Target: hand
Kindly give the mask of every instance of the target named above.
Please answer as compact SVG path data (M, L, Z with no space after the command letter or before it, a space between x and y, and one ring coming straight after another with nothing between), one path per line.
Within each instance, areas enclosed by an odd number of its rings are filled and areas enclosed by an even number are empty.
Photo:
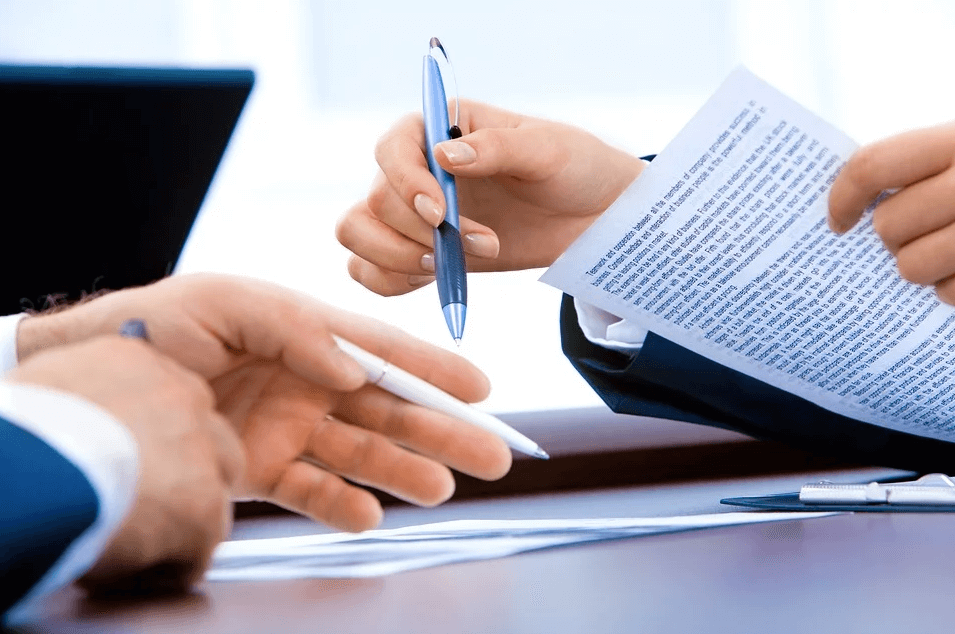
M125 340L113 335L36 354L6 377L11 381L43 386L77 395L105 409L128 428L139 446L140 470L136 499L129 514L93 568L80 581L90 590L123 590L184 589L199 579L207 566L216 545L229 533L232 514L230 490L239 480L244 467L244 457L240 441L225 419L214 410L214 397L206 382L141 342Z
M851 157L833 184L829 202L829 222L832 229L842 234L856 224L864 211L882 192L896 190L879 203L874 212L873 227L890 251L895 255L900 275L905 279L923 285L934 285L941 301L955 305L955 123L909 132L863 147Z
M571 126L517 114L475 102L461 101L461 124L464 137L435 145L435 157L442 167L456 176L462 237L470 271L505 271L549 266L624 190L643 170L643 161L607 145L589 133ZM432 228L444 219L445 203L441 188L428 170L424 145L423 123L420 114L403 118L379 140L375 153L381 170L367 198L350 208L336 226L338 240L354 253L348 264L349 274L364 286L384 296L410 292L433 279L433 249Z
M370 492L351 483L368 485L419 505L436 505L452 495L455 483L448 467L488 480L504 476L511 464L510 450L497 436L448 416L411 404L366 383L362 369L336 346L330 334L337 334L471 403L485 398L490 388L485 375L463 358L420 341L375 320L340 310L278 286L245 278L213 275L188 275L169 278L146 287L115 292L65 311L22 320L18 340L21 360L35 349L116 331L125 319L143 318L155 348L208 380L214 391L218 410L228 418L246 446L247 470L235 490L236 497L268 500L340 529L360 531L377 526L382 514L380 503Z

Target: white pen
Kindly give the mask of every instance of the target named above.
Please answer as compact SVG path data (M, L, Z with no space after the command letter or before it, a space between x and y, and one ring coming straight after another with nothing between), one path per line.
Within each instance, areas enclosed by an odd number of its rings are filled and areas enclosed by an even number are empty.
M416 376L378 357L350 342L333 335L340 349L358 362L366 372L369 382L407 401L438 411L467 422L494 433L505 441L508 446L525 454L546 460L550 456L534 442L494 416L480 410Z

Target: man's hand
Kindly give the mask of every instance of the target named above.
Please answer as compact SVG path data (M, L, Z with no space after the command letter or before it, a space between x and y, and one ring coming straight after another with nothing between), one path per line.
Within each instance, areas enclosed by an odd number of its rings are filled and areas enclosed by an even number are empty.
M883 192L892 191L874 210L873 227L896 258L900 275L909 281L924 285L934 285L940 300L955 305L955 123L941 126L905 133L862 148L851 157L833 184L829 202L829 222L832 229L840 233L847 231L856 224L864 211Z
M214 410L214 397L205 380L156 352L146 344L112 335L37 354L5 377L10 381L41 386L77 395L108 411L131 431L139 448L140 476L133 508L95 566L80 581L90 590L182 589L197 581L207 566L215 547L230 531L232 515L230 489L240 481L245 461L240 441L226 420Z
M237 497L269 500L340 529L357 531L377 526L382 514L380 503L371 493L353 483L369 485L416 504L435 505L449 498L455 487L449 467L486 480L502 477L512 464L510 450L496 435L444 415L410 403L366 383L363 370L334 344L334 333L471 403L485 398L490 388L486 376L463 358L415 339L381 322L337 309L285 288L245 278L211 275L171 277L150 286L112 293L65 311L22 320L18 340L21 360L40 348L116 331L127 318L144 319L154 348L210 381L218 409L231 423L245 446L248 467L234 491Z
M464 248L468 256L468 269L475 271L507 271L549 266L626 188L643 170L643 162L572 126L516 114L476 102L461 101L462 138L435 145L435 157L444 169L456 176ZM378 141L375 154L381 170L366 200L357 203L338 221L337 238L354 253L347 266L352 277L371 290L385 296L406 293L431 281L434 269L432 229L444 218L445 204L441 188L428 170L425 153L423 123L420 114L404 117Z

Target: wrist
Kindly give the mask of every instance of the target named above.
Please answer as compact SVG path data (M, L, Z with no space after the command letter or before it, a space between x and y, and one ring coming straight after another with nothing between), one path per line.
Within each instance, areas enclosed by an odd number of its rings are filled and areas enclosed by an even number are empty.
M30 315L21 320L18 325L16 338L17 360L22 363L31 356L43 350L68 343L72 340L69 335L69 329L67 325L68 318L65 318L65 313L44 314Z

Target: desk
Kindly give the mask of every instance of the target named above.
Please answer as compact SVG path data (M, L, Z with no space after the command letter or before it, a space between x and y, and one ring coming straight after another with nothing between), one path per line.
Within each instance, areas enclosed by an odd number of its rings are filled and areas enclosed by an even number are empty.
M195 595L135 604L85 602L74 589L64 590L47 601L43 620L22 632L328 632L503 633L540 632L949 632L955 622L955 538L955 515L891 514L855 514L797 522L731 527L530 553L509 558L440 567L367 580L314 580L203 585ZM828 474L816 473L542 495L455 503L429 510L398 507L388 509L385 528L459 517L563 517L649 515L730 511L718 504L719 497L793 490L806 481L824 476L866 479L871 470ZM296 518L251 519L237 524L235 536L244 538L316 532L314 525Z

